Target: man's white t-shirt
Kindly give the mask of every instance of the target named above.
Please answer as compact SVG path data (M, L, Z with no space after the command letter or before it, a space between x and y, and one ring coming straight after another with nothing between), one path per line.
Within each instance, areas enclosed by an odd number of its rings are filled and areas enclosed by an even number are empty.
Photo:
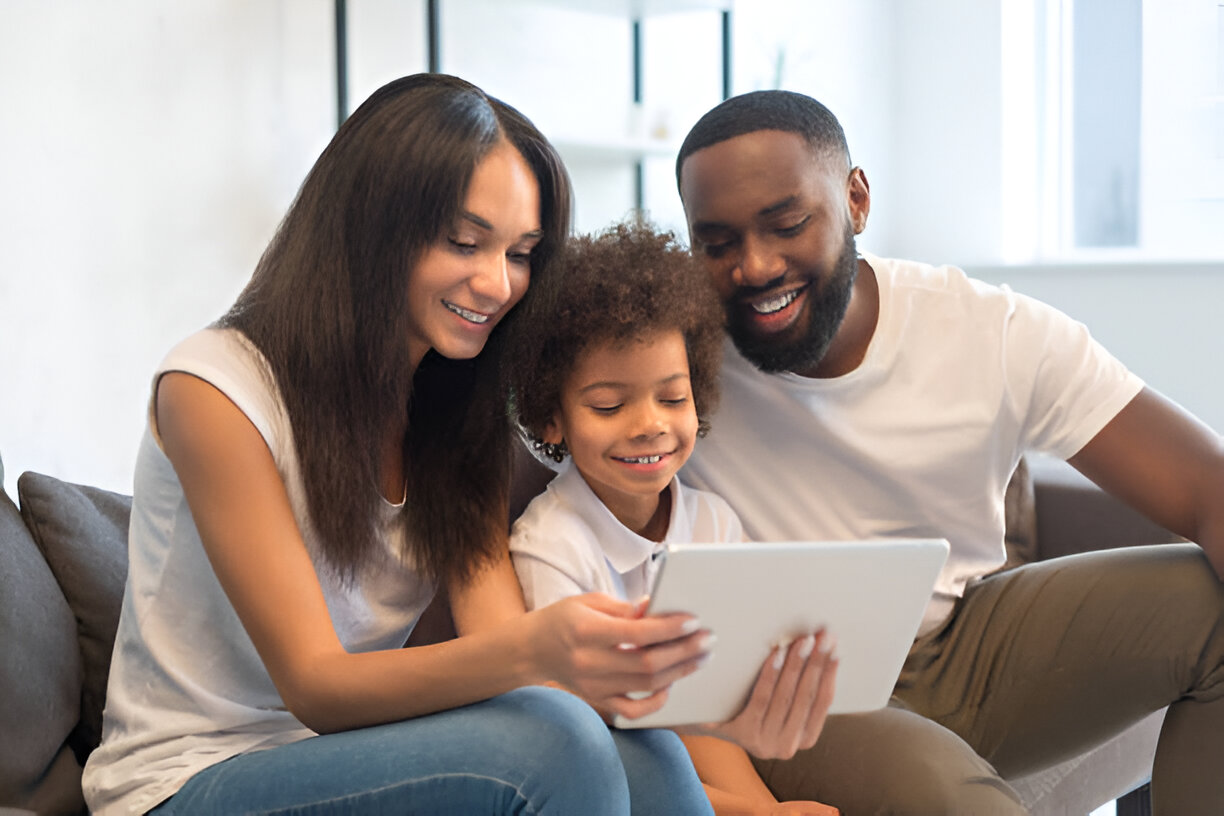
M656 556L671 543L717 543L742 541L744 532L734 512L718 496L683 486L675 477L669 486L672 501L668 528L663 540L657 543L639 535L623 525L589 487L571 460L567 460L543 493L534 498L513 526L510 543L512 560L522 586L528 610L539 608L572 595L598 591L622 599L636 599L649 592L658 568Z
M235 755L277 746L314 736L286 707L210 566L174 468L161 449L151 404L149 423L138 454L129 540L130 565L109 676L102 745L90 755L82 783L92 813L142 813L174 794L193 774ZM184 340L161 362L154 380L170 370L192 373L222 391L256 427L271 451L320 581L337 636L350 652L401 647L435 592L404 553L401 507L383 503L384 546L372 568L348 585L324 565L309 515L289 419L265 359L244 335L234 330L207 329Z
M1144 384L1091 338L1086 328L1053 308L1025 296L968 278L961 270L863 255L879 280L879 322L861 365L847 375L825 379L759 372L727 340L722 373L722 398L710 431L680 474L683 482L720 494L739 515L750 538L763 541L943 536L952 550L923 623L924 632L944 618L969 581L1004 564L1004 491L1022 452L1034 449L1066 459L1082 449L1141 389Z

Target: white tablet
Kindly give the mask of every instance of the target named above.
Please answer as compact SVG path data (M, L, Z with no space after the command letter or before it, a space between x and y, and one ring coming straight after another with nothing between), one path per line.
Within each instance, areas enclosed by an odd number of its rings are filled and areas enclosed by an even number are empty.
M615 725L626 729L728 721L743 708L760 668L776 644L823 627L836 637L839 666L831 714L872 710L885 706L918 628L949 549L944 539L899 539L862 541L672 545L656 579L648 613L686 612L695 615L717 638L707 664L672 685L667 702L659 711L635 720L618 717Z

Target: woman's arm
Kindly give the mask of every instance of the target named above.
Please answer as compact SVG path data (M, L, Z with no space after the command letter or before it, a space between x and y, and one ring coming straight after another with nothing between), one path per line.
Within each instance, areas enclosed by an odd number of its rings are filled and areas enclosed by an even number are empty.
M174 466L213 569L289 710L311 729L327 732L398 720L478 701L520 686L555 680L609 700L635 688L661 689L695 669L701 650L699 640L686 631L685 618L633 620L631 604L560 604L445 643L416 648L349 654L337 638L314 568L300 534L272 455L257 430L235 405L213 386L189 374L169 373L162 377L156 399L157 423L164 450ZM624 713L639 716L663 703L648 699L624 707ZM634 652L615 648L624 641L645 647Z
M461 636L474 634L523 615L526 609L522 592L512 564L508 548L504 539L498 549L496 557L466 581L453 581L448 588L451 610L457 634Z

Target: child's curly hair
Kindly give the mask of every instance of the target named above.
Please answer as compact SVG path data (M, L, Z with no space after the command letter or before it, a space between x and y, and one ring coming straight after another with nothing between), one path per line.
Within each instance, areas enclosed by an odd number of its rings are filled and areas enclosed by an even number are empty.
M581 354L599 343L628 343L658 331L678 330L684 336L700 436L709 428L707 416L716 408L724 313L716 292L698 262L677 241L673 233L660 231L643 220L619 223L595 235L575 237L559 252L554 274L539 284L516 323L514 336L507 338L506 371L513 402L512 414L528 435L538 441L561 406L561 391Z

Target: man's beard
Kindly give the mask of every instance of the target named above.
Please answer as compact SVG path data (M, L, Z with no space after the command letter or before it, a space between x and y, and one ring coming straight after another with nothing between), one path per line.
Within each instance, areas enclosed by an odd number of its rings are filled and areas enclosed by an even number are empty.
M797 372L811 371L820 363L843 320L850 301L857 270L857 253L853 228L847 224L843 250L824 286L817 290L814 280L805 292L807 325L780 334L789 335L798 330L799 336L792 339L753 331L750 317L745 316L737 297L732 299L733 306L727 310L727 331L740 353L760 370L771 373L784 371Z

